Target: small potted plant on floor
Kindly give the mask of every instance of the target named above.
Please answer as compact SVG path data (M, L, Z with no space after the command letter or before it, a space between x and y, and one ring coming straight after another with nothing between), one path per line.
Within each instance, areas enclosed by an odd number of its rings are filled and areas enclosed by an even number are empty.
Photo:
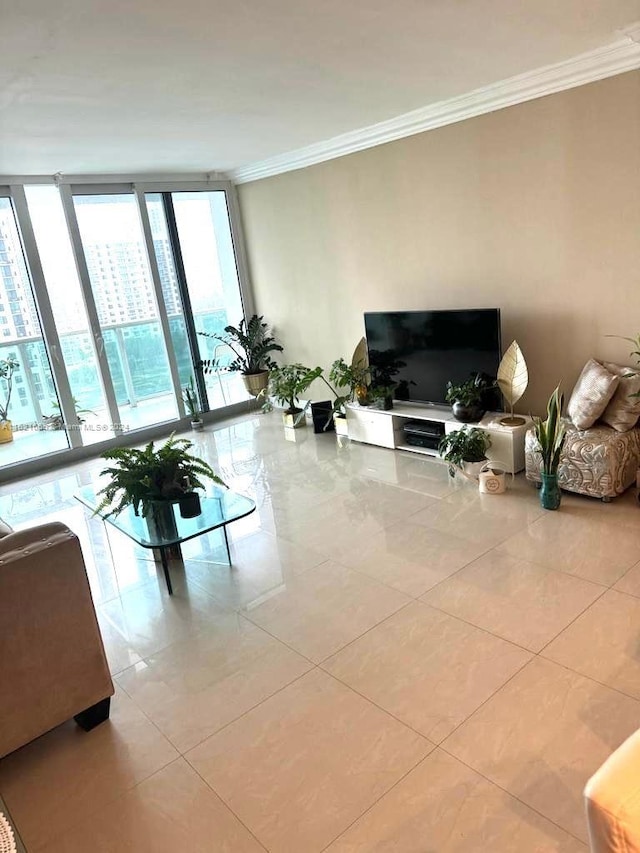
M0 359L0 381L0 385L4 391L4 398L0 403L0 443L7 443L13 441L13 433L11 421L7 418L11 399L13 375L20 365L14 356L10 355L5 359Z
M191 376L188 384L183 390L183 401L188 414L189 414L191 426L193 430L202 430L203 426L203 422L200 416L200 409L196 390L193 377Z
M303 408L298 405L302 394L308 389L312 382L322 376L322 369L318 367L311 369L299 363L295 363L274 368L271 372L269 380L268 391L269 396L274 398L278 404L284 407L283 420L286 427L297 428L305 425L305 412L310 402L307 402ZM262 408L267 411L273 407L268 399Z
M185 439L178 439L172 434L165 444L156 449L153 440L144 449L128 448L118 448L104 452L102 457L113 464L101 471L101 476L110 476L110 481L98 493L102 498L94 514L99 514L108 508L108 515L121 513L127 506L132 506L135 514L146 518L151 532L157 532L169 539L175 533L175 517L173 513L173 504L178 502L182 517L193 517L200 513L199 496L195 489L204 489L203 478L207 478L221 486L227 486L207 463L189 453L193 443Z
M54 414L42 416L43 425L46 430L62 430L64 427L64 423L59 402L57 401L52 401L51 406L54 411ZM78 422L81 425L87 421L84 415L97 415L94 411L81 408L78 402L74 396L72 399L74 406Z
M541 457L541 475L542 483L540 493L540 502L543 509L554 510L559 509L561 498L561 493L558 481L558 471L562 449L566 438L565 426L561 419L564 397L558 385L548 401L547 419L534 418L534 427Z
M452 411L455 419L463 423L477 422L482 418L487 409L485 401L488 393L497 387L495 381L481 374L477 374L464 382L457 384L447 382L447 389L445 398L447 402L452 403Z
M228 346L235 355L231 362L223 366L215 359L202 360L198 366L202 368L205 374L222 370L241 373L247 392L257 398L267 388L270 370L277 366L271 357L271 352L282 352L283 348L275 339L263 317L255 314L247 322L243 318L236 327L230 325L226 326L223 334L199 332L202 336L212 338Z
M446 434L439 443L439 452L444 460L448 463L450 476L455 477L456 471L460 471L469 478L478 480L479 471L487 460L486 451L491 445L491 439L487 432L474 427L469 428L465 425L460 429Z

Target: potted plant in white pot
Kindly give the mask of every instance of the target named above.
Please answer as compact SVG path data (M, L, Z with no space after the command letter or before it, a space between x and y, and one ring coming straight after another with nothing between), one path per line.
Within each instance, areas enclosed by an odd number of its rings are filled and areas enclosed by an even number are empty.
M470 479L478 479L480 470L487 460L486 451L491 445L491 439L487 432L474 427L470 428L465 425L460 429L446 434L439 443L439 452L444 460L448 463L450 476L455 477L456 471L460 471Z
M0 386L4 392L4 396L0 403L0 443L7 443L13 441L13 433L12 424L8 417L9 408L11 399L14 373L20 366L18 362L14 356L10 355L5 359L0 359L0 381Z
M295 428L306 425L304 414L309 403L308 401L302 408L298 405L301 395L308 389L312 382L322 376L322 369L318 367L311 369L299 363L294 363L272 369L269 380L268 393L280 405L284 408L283 419L285 426ZM268 399L262 408L267 411L273 407Z
M183 401L188 414L189 414L191 426L193 430L202 430L203 426L203 422L200 416L200 410L196 388L195 388L193 376L191 376L188 384L183 390Z
M268 384L270 370L277 366L269 353L283 351L283 347L276 341L263 317L255 314L247 322L243 318L236 327L229 325L225 327L223 335L205 332L198 332L202 336L211 338L225 344L231 349L235 356L228 364L222 366L217 359L208 359L200 361L198 366L202 368L205 374L222 370L241 373L247 392L257 397L263 394Z

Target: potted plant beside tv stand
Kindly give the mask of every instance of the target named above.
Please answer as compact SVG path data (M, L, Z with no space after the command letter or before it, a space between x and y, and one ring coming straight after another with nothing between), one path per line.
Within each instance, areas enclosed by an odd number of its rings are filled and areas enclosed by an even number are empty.
M440 459L438 449L407 445L404 427L410 421L422 422L435 436L447 434L461 428L462 424L455 420L449 408L417 404L404 404L395 400L393 409L388 411L351 404L346 407L349 435L349 439L382 447L422 454ZM503 414L489 412L475 425L489 433L492 443L487 455L491 461L502 463L508 472L515 473L524 469L524 438L531 421L528 417L523 425L514 427L503 426L499 422Z

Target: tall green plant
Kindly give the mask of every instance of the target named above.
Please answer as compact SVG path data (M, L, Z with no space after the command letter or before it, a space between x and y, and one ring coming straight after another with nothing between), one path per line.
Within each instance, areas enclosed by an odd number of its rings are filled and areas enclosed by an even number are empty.
M294 363L273 369L270 378L268 392L280 405L284 406L286 413L297 413L301 411L297 404L300 397L317 378L322 377L322 368L318 367L311 369L299 363Z
M4 398L4 402L0 402L0 422L8 421L8 412L11 399L13 378L13 374L20 366L14 356L10 355L7 359L0 359L0 379L4 380L5 393Z
M558 470L561 452L566 438L565 426L561 419L564 400L564 395L560 390L559 384L549 399L547 409L547 417L544 421L540 418L534 418L534 425L536 437L539 444L543 467L543 474L555 474Z
M223 335L200 331L199 335L211 338L227 345L236 356L225 368L226 370L251 375L275 368L276 364L271 357L270 352L283 352L283 347L276 341L263 317L255 314L247 321L243 318L236 327L229 325L225 327ZM214 372L222 367L217 359L208 359L199 362L199 366L203 368L205 373Z
M344 415L346 404L354 401L357 387L365 387L369 385L371 380L370 367L360 364L347 364L343 358L339 358L332 363L329 374L329 382L325 382L334 395L333 412ZM345 393L340 394L336 389L344 389ZM328 383L333 383L334 387Z
M198 397L194 382L193 376L191 376L187 385L183 389L183 401L192 421L196 421L200 419L199 417L200 413Z
M130 504L136 514L147 515L152 502L179 498L184 494L197 488L205 488L201 478L207 478L221 486L227 486L205 461L188 453L193 443L185 439L178 439L172 434L163 446L156 449L152 440L143 450L132 448L118 448L102 453L103 458L115 464L100 471L102 476L109 476L112 480L97 493L103 497L95 512L96 514L109 507L108 515L121 513Z

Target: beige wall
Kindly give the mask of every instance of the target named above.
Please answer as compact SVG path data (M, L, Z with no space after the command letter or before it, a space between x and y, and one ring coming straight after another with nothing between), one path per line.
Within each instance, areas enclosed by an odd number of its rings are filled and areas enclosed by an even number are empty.
M516 337L524 352L530 371L530 386L518 409L539 412L559 379L568 393L587 357L593 356L629 363L627 343L604 338L609 333L634 336L640 329L640 72L632 72L301 170L240 186L239 191L257 308L276 326L286 347L285 360L327 366L339 356L349 357L363 330L363 312L369 310L480 307L500 307L504 348Z

